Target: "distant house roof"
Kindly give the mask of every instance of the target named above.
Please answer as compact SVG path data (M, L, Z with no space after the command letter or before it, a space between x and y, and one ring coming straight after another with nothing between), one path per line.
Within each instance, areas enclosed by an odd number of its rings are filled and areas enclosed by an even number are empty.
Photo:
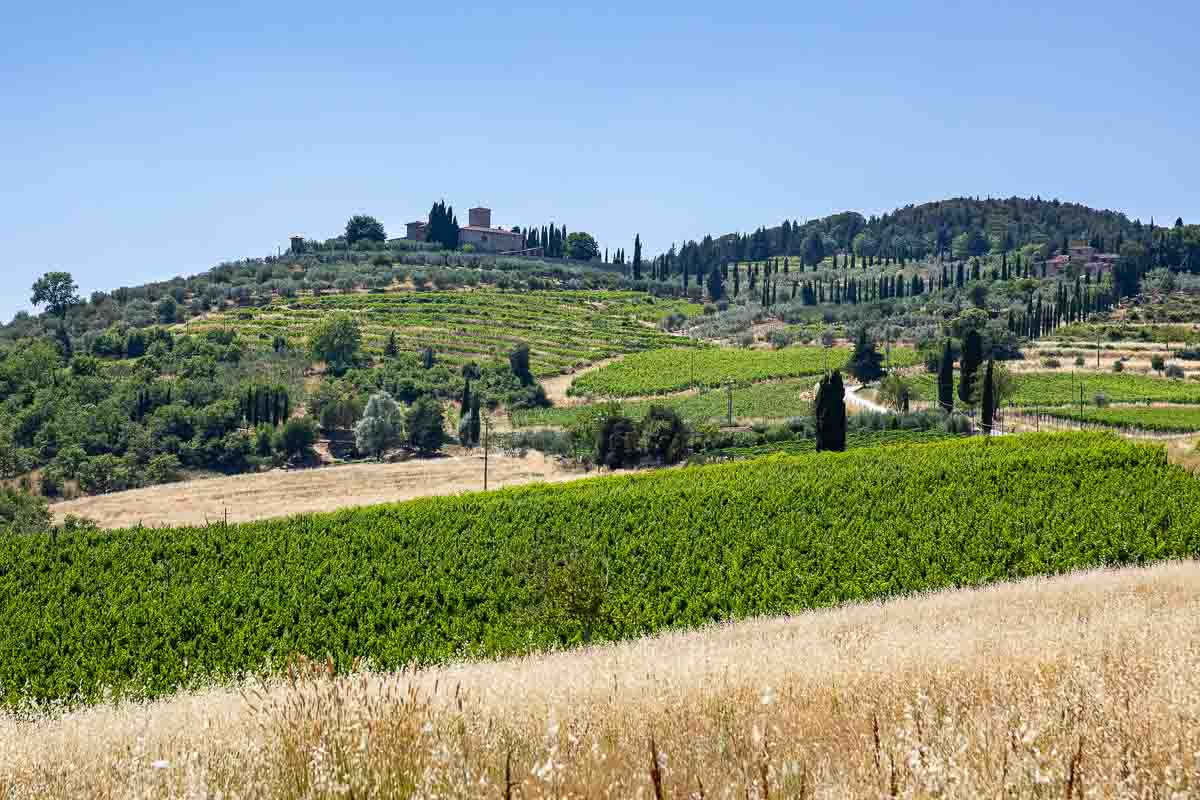
M469 226L464 226L459 230L510 236L519 237L524 235L500 228L490 228L478 226Z

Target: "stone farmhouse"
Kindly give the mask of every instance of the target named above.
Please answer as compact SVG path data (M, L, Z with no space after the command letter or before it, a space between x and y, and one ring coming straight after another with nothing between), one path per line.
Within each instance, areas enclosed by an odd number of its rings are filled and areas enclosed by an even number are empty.
M1100 253L1094 248L1082 242L1072 242L1069 247L1068 252L1047 260L1046 265L1046 275L1051 276L1058 275L1066 272L1072 266L1075 274L1080 275L1090 273L1094 278L1099 277L1105 273L1111 271L1119 259L1119 255L1108 253Z
M526 253L524 236L520 233L492 226L491 209L483 207L469 209L469 224L460 228L459 241L461 246L472 245L476 251L492 253ZM427 236L426 223L421 221L407 223L407 239L417 241L425 241Z

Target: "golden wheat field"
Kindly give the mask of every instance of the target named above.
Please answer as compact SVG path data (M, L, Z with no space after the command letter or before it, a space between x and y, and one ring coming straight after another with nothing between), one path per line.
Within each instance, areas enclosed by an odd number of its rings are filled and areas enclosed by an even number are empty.
M366 798L370 797L593 798L1179 798L1200 796L1200 564L1190 562L1116 571L1100 571L727 625L624 644L489 663L468 663L399 674L328 675L318 664L298 665L290 677L265 685L212 689L145 704L117 704L31 718L0 717L0 797Z

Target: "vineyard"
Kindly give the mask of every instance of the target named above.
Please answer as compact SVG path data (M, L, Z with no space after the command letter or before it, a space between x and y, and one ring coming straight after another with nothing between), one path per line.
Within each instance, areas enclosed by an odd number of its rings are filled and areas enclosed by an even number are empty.
M120 694L158 695L207 680L278 667L292 652L330 658L342 668L365 656L379 669L641 635L660 629L1079 568L1193 556L1200 552L1200 483L1166 462L1165 453L1097 433L981 439L792 456L443 498L241 525L5 537L0 543L0 692L8 705L29 697L97 699L105 686Z
M816 439L801 439L746 447L734 447L711 450L694 455L690 463L702 464L762 457L772 455L795 455L815 452ZM935 442L958 438L959 435L936 429L924 430L855 430L847 433L847 450L863 448Z
M734 420L781 419L812 415L811 400L800 400L802 394L812 395L813 386L805 382L758 383L732 390ZM729 397L727 391L714 389L699 394L665 397L654 400L638 400L619 403L622 414L640 419L652 405L669 406L690 423L698 423L727 420ZM586 418L595 412L598 404L583 405L516 411L509 415L514 427L556 426L567 427Z
M852 352L847 348L826 348L809 346L792 346L777 350L717 349L666 349L641 352L582 376L574 381L568 393L574 396L631 397L666 394L694 387L719 387L727 383L742 386L768 380L820 375L825 369L843 367ZM906 366L918 363L917 353L908 347L891 351L892 366Z
M1184 433L1200 431L1200 408L1192 407L1109 407L1100 409L1088 408L1083 415L1082 420L1086 424L1111 426L1117 428L1166 433ZM1046 415L1057 418L1079 421L1080 415L1077 407L1075 410L1067 409L1050 409L1042 412Z
M263 308L247 308L218 313L188 323L187 329L234 328L251 339L270 344L278 335L301 347L313 324L333 311L349 311L363 323L365 348L380 353L393 331L400 349L413 352L431 346L440 360L453 364L504 356L520 341L530 345L532 370L539 376L557 374L614 355L668 346L690 346L691 341L659 330L656 324L671 314L696 315L702 307L682 300L661 300L641 293L610 291L567 291L507 292L489 289L413 291L371 294L359 293L280 299Z
M1109 402L1120 403L1151 402L1188 404L1200 403L1200 383L1130 374L1087 372L1076 373L1062 372L1040 372L1020 373L1015 375L1016 393L1007 401L1017 406L1065 406L1079 403L1081 395L1085 404L1094 405L1096 396L1101 395ZM937 398L937 380L935 375L922 374L912 379L914 395L922 400L935 402ZM957 371L955 377L956 389L958 377Z

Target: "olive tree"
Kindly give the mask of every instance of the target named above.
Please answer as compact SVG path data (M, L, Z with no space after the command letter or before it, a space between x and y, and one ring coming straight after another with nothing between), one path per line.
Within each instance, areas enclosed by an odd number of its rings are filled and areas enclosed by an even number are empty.
M401 445L404 440L404 414L399 404L388 393L377 393L370 398L362 418L354 428L356 445L359 452L381 459L384 453Z

